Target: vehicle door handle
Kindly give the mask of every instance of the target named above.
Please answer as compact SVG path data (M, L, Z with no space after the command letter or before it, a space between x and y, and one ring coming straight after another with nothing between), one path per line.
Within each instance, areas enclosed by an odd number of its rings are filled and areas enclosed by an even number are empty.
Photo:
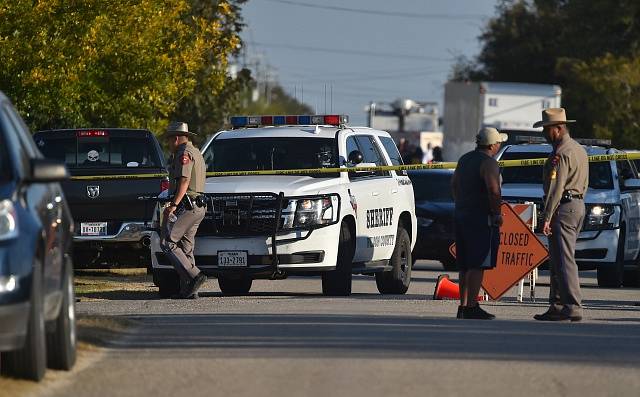
M372 196L378 196L379 194L379 192L372 192Z
M398 193L398 189L393 189L392 188L391 193L394 194Z

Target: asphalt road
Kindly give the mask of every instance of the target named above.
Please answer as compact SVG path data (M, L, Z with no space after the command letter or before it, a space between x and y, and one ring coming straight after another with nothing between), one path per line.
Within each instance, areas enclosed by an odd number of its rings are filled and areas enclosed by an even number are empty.
M640 289L605 290L595 287L595 272L582 273L585 299L585 320L581 323L542 323L532 320L532 315L546 310L544 301L516 303L513 290L499 302L486 303L487 310L497 315L495 321L455 320L456 301L432 301L435 278L444 271L433 262L419 262L408 294L403 296L380 296L371 277L355 277L352 297L346 298L327 298L320 295L320 278L296 278L280 281L256 281L249 297L231 298L221 296L215 280L207 281L202 298L194 301L160 300L150 291L95 294L78 303L78 313L86 315L102 314L130 320L133 325L108 341L78 369L38 390L38 396L328 396L431 396L474 395L506 396L547 395L572 396L636 395L640 387ZM549 292L544 275L537 289L538 296L543 297Z

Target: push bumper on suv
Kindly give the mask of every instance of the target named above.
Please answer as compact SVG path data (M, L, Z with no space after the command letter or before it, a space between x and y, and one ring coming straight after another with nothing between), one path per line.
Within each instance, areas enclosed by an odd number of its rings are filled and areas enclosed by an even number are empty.
M308 231L300 231L284 234L278 234L276 250L277 261L274 261L271 246L271 237L258 236L254 237L223 238L219 237L196 237L195 246L195 265L208 275L213 276L230 273L251 273L255 278L268 277L283 273L290 274L298 272L316 272L335 270L337 254L340 225L336 224ZM248 267L221 267L218 263L218 251L247 251ZM160 237L154 232L151 239L152 265L154 269L172 271L173 267L160 247Z

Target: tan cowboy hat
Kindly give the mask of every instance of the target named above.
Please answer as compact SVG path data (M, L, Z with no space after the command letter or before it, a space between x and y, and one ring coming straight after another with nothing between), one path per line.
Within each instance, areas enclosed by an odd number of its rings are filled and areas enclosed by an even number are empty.
M534 128L542 127L546 126L562 124L571 123L575 122L577 120L567 120L565 110L564 108L551 108L542 110L542 120L535 123L533 125Z
M184 122L172 122L168 127L165 136L169 137L174 136L197 136L197 134L193 132L190 132L188 128L188 124Z
M481 145L493 145L493 144L506 142L508 138L508 134L500 133L496 128L490 127L483 127L476 136L476 144Z

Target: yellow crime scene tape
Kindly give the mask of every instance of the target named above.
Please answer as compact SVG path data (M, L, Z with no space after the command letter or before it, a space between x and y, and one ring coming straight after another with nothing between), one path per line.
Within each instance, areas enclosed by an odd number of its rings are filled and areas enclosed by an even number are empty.
M149 173L145 174L141 174L129 175L125 174L113 175L74 176L69 177L72 180L109 180L113 179L117 180L120 179L144 179L159 178L168 177L168 173Z
M235 171L213 172L207 172L206 177L239 176L262 175L289 175L312 174L324 174L348 172L363 172L413 170L436 169L453 169L457 167L457 162L442 162L438 163L402 165L398 166L347 167L337 168L319 168L305 169L271 170ZM79 176L72 176L71 180L98 180L121 179L146 179L151 178L166 177L168 174L160 173L153 173L153 174L119 175ZM620 154L599 155L589 156L589 162L599 162L640 159L640 153L618 153ZM508 160L498 161L498 165L503 168L508 167L537 166L544 165L546 158L538 158L536 159Z

